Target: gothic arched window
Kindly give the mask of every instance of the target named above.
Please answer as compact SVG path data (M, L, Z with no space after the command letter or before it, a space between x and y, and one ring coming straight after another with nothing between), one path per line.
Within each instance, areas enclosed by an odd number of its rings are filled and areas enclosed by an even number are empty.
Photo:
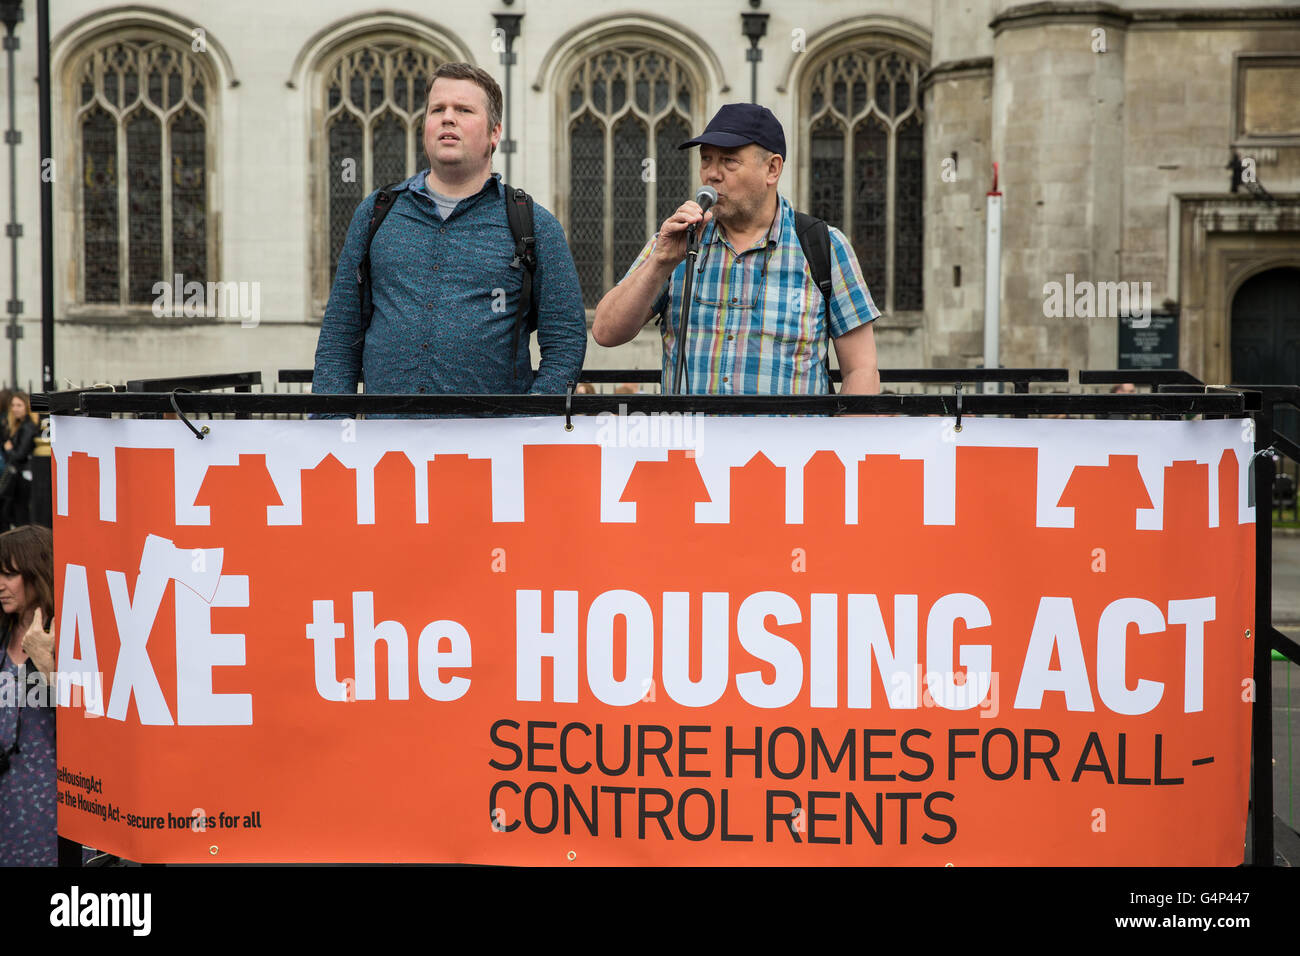
M318 154L326 167L321 173L323 208L327 210L327 226L323 234L328 246L328 260L321 249L320 263L328 262L328 274L317 275L317 297L323 301L327 296L351 219L362 199L377 188L406 179L425 166L422 135L430 74L448 58L438 51L405 41L371 38L342 49L327 60L319 74L321 105L321 147Z
M209 122L216 84L201 59L183 43L151 38L117 39L102 43L72 64L77 182L79 249L78 303L115 305L146 304L155 300L154 284L182 273L185 282L214 279L213 238L208 215L208 185L212 177L209 143Z
M665 51L640 45L621 45L601 50L568 72L565 118L569 154L567 232L582 288L584 304L593 309L605 291L617 282L657 227L691 194L693 155L676 147L688 139L702 102L696 82L682 65Z
M803 115L807 117L809 212L841 229L852 243L874 299L885 312L921 310L923 306L923 119L919 91L921 65L897 51L860 48L830 56L812 67L803 85Z

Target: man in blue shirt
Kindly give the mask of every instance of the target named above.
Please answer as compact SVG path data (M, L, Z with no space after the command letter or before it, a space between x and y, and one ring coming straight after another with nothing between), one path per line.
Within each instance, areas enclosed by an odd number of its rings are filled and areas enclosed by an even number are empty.
M506 213L506 195L498 175L491 173L491 158L501 136L502 92L489 74L468 64L443 64L432 77L422 137L431 167L402 184L370 247L373 318L367 333L362 333L361 292L357 277L377 192L361 202L350 224L318 339L312 390L316 393L354 393L362 376L368 392L387 394L506 393L555 394L578 379L586 349L586 322L578 278L563 230L551 214L534 202L537 267L532 280L541 363L533 372L526 335L512 352L523 270L510 267L516 246Z

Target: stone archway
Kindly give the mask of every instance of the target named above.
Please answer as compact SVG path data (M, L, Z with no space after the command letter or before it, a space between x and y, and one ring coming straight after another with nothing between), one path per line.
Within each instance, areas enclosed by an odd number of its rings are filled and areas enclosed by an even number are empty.
M1234 295L1231 304L1231 381L1243 384L1300 384L1300 267L1282 267L1262 271L1243 282ZM1276 423L1277 429L1291 437L1297 436L1297 413L1280 406Z
M1300 268L1275 268L1260 273L1245 281L1236 292L1231 307L1232 377L1236 383L1300 384Z
M1179 224L1171 251L1177 273L1171 276L1170 286L1179 289L1180 323L1180 365L1208 383L1226 383L1237 379L1232 345L1235 292L1260 273L1300 267L1300 195L1277 195L1273 204L1234 196L1196 194L1176 196Z

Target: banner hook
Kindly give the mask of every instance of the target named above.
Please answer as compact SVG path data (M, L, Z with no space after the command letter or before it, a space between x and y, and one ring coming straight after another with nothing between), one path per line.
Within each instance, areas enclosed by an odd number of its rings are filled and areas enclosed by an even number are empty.
M191 393L191 390L186 388L178 388L171 391L170 396L170 401L173 409L176 415L194 434L198 440L202 440L210 431L209 427L205 425L200 430L194 426L181 410L177 402L177 394L181 392Z

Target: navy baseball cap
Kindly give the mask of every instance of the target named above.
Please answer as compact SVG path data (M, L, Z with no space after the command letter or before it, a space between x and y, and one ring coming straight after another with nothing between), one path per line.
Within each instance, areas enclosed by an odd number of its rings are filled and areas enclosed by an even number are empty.
M723 105L711 120L702 134L680 145L679 150L706 144L727 148L735 148L753 143L786 158L786 144L782 126L770 110L757 104L740 103Z

